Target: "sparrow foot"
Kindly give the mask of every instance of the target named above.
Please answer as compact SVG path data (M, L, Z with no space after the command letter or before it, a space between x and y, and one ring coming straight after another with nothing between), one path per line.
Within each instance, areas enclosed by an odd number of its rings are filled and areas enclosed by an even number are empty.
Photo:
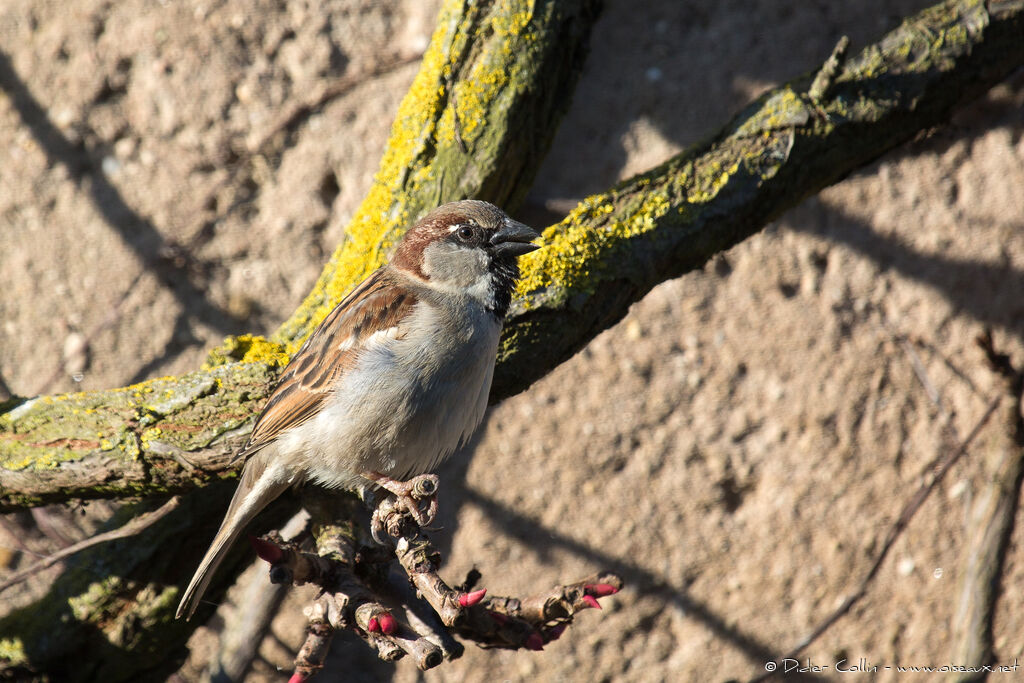
M371 534L378 543L382 542L381 532L388 530L387 518L396 512L409 514L420 528L424 528L432 524L437 512L437 494L439 486L438 476L431 474L420 475L406 481L400 481L375 472L368 472L364 476L392 494L398 504L397 509L393 506L378 505L374 511L371 522ZM426 509L422 508L426 502Z

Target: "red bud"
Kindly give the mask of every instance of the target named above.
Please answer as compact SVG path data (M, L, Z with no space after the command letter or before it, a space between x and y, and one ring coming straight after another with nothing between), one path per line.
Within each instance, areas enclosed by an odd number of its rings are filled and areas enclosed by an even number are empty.
M585 595L581 598L587 605L595 609L602 609L602 608L597 599L590 595Z
M259 557L270 564L274 564L280 561L284 555L284 551L274 543L251 535L249 539L252 546Z
M458 598L458 602L461 607L466 607L474 605L480 602L486 594L486 589L482 589L474 592L460 594Z
M394 617L390 613L384 612L378 615L378 621L382 632L387 635L392 635L397 631L398 625Z
M620 591L619 589L609 584L588 584L583 587L586 593L599 597L603 597L615 594Z

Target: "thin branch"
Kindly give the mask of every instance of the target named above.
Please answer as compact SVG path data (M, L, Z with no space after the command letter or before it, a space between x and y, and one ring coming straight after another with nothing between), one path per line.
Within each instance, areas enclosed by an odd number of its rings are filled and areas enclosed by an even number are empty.
M280 585L268 586L262 572L246 573L251 577L242 592L242 597L235 602L235 610L225 617L225 623L219 639L218 651L213 660L210 672L211 683L224 683L243 680L251 665L260 644L285 596L285 587ZM282 537L290 542L296 541L306 530L309 520L308 512L301 511L284 525L280 532Z
M409 655L422 671L462 655L463 648L452 636L472 640L482 647L537 650L561 636L580 611L600 607L597 599L619 592L623 579L608 571L569 585L555 587L524 599L509 597L486 597L487 590L452 589L438 574L441 553L413 519L411 513L389 497L378 503L373 517L380 520L391 544L390 552L369 540L373 534L355 519L365 520L366 515L356 515L350 498L334 496L312 488L305 497L314 521L317 553L306 552L294 543L285 543L272 534L253 541L259 555L269 563L272 583L312 583L322 590L305 610L308 620L306 640L297 657L292 682L305 681L321 669L329 643L335 630L348 629L367 642L387 661ZM391 565L397 560L408 579L396 590ZM347 520L343 525L332 522L338 517Z
M989 404L987 408L967 437L957 448L938 458L928 465L922 474L923 483L905 505L895 523L891 526L873 563L855 591L849 594L839 607L835 610L782 657L776 663L795 658L851 610L856 603L866 595L869 587L896 541L935 488L944 478L948 472L966 453L970 446L996 411L1002 400L1003 396L996 396ZM752 681L763 681L773 674L767 673L754 678Z
M0 583L0 592L56 564L81 551L99 544L132 536L147 528L177 508L181 498L175 495L156 510L139 515L117 529L96 535L67 547L17 572Z

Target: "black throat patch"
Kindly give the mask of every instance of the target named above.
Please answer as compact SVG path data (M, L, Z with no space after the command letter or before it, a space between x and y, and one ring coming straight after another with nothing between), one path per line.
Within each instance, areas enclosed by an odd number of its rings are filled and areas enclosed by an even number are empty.
M488 306L487 310L496 316L499 320L503 320L508 310L518 277L520 273L515 257L505 257L495 256L490 259L489 269L493 299L493 306Z

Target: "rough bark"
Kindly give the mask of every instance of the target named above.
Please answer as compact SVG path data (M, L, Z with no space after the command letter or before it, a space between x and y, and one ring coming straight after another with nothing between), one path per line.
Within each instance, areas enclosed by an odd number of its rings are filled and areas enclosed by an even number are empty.
M114 497L182 491L232 473L231 453L243 439L277 369L339 297L379 263L401 229L428 206L468 194L511 205L521 198L573 87L594 3L545 3L517 2L524 12L497 16L489 3L447 5L421 72L399 114L377 183L310 297L272 339L236 338L212 358L209 369L112 391L7 401L0 411L0 511L77 498ZM520 294L504 335L491 399L497 401L525 388L615 321L654 284L700 266L716 253L745 239L787 208L945 118L956 105L978 95L1024 63L1024 2L947 1L915 16L816 83L811 73L767 93L711 138L650 171L585 201L562 222L545 230L545 248L526 260ZM190 628L170 619L180 583L201 549L182 553L180 540L198 534L192 520L216 515L225 493L186 497L187 503L140 539L89 553L55 585L46 599L0 623L0 658L47 668L85 651L109 661L104 677L113 680L166 665ZM154 576L152 567L169 567L162 576Z

